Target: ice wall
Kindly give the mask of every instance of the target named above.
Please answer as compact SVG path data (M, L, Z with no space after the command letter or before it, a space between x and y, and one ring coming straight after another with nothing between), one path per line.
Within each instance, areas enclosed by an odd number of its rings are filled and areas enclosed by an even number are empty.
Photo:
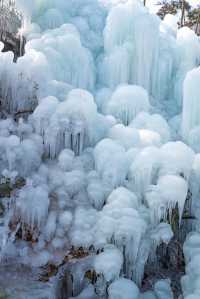
M58 274L52 278L55 298L104 299L122 298L133 299L173 299L169 279L156 281L152 289L141 294L139 290L147 280L146 271L151 263L157 271L160 266L160 257L157 253L157 248L165 260L167 247L172 245L181 229L186 233L192 228L199 230L200 207L198 200L200 192L199 181L199 148L198 92L199 68L193 69L199 62L199 40L192 31L184 28L177 31L176 19L168 15L162 22L137 1L110 1L102 7L104 1L90 0L61 0L29 1L17 0L27 17L23 31L27 39L25 55L14 64L12 53L0 53L0 93L1 97L0 130L0 181L0 222L0 261L11 260L43 271L45 266L54 265L58 270ZM191 263L190 248L195 247L195 257L199 249L198 237L188 238L184 247L186 259L186 275L183 279L183 290L185 298L191 298L198 285L198 275L193 268L198 262L198 257ZM183 79L190 69L184 84L182 125L180 123L181 116L177 115L176 104L181 104ZM187 220L182 221L182 215L196 218L184 226ZM182 137L177 134L182 126ZM191 278L193 290L188 285Z

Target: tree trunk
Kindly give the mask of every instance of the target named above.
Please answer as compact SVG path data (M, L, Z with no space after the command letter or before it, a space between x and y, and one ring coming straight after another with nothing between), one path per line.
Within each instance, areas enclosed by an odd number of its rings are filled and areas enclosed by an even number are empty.
M195 30L195 33L198 34L199 33L200 25L200 10L199 12L197 22Z
M183 27L184 26L185 14L185 0L182 0L181 9L181 21L180 26Z

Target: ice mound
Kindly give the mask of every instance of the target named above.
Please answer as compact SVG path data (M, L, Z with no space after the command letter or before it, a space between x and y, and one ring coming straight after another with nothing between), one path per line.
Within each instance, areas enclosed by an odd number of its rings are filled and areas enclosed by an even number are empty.
M114 282L109 286L108 293L109 299L117 299L115 298L124 299L138 299L139 297L139 292L138 288L135 284L135 283L130 280L123 278L119 278L121 279L117 280Z
M142 112L137 115L137 117L130 123L130 127L141 129L150 130L156 132L160 135L161 139L162 142L165 143L169 141L171 139L170 128L167 122L161 115L157 114L152 114L152 115L146 112Z
M170 221L171 219L172 211L178 204L179 212L179 223L181 222L182 216L187 195L188 189L188 185L186 181L181 177L173 175L167 175L159 178L157 185L155 186L152 185L149 189L146 194L146 200L151 211L152 215L152 221L159 221L163 219L167 220L168 212Z
M20 190L18 197L16 201L15 213L15 217L19 218L21 222L21 224L25 226L27 225L33 231L36 226L39 230L41 227L44 223L48 214L49 202L48 191L47 186L45 189L45 186L40 186L34 187L28 184L24 188Z
M73 150L76 155L80 155L87 146L94 145L102 136L103 138L110 126L109 120L104 117L100 117L97 112L97 108L92 95L88 91L80 89L72 89L64 102L60 102L54 97L48 97L42 100L33 113L32 120L37 133L43 135L44 144L46 155L55 158L65 148ZM96 131L91 129L95 126ZM101 125L101 129L97 127Z
M102 274L107 282L111 282L119 278L119 277L123 262L123 257L120 251L117 249L113 247L109 247L104 249L104 252L101 253L95 257L94 264L94 268L97 274Z
M134 85L125 85L123 86L119 86L113 94L109 102L108 103L107 109L107 113L112 115L116 118L120 120L124 125L127 125L136 117L139 112L144 111L148 111L150 106L147 92L142 87Z
M128 170L128 161L126 157L126 153L124 148L115 141L111 139L103 139L103 140L99 142L95 148L94 152L95 162L96 169L100 175L103 181L104 182L109 185L113 188L118 186L124 183Z
M120 144L125 147L126 150L130 149L134 147L140 146L140 137L139 133L136 129L128 127L125 127L125 126L121 124L117 124L110 129L109 134L109 138L110 138L117 141Z

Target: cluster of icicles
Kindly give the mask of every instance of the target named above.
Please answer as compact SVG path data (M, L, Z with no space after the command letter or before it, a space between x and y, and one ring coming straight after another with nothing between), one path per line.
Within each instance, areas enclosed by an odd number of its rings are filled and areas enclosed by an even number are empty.
M0 259L4 261L11 259L32 267L41 267L48 264L61 265L66 255L69 259L79 251L81 256L59 268L57 276L52 278L53 288L52 293L55 298L102 299L174 299L168 279L156 282L153 289L142 293L140 289L144 277L145 267L148 263L158 264L156 249L163 244L167 246L174 236L171 225L178 209L178 219L172 226L184 230L182 218L186 207L195 220L191 220L192 228L199 230L200 158L199 151L199 119L200 107L197 89L200 83L200 69L196 67L200 60L200 48L197 36L187 28L178 29L150 14L138 1L126 1L108 10L92 0L73 0L73 5L59 0L56 8L51 7L53 1L46 1L38 14L34 10L33 22L27 30L26 53L14 65L12 53L0 53L0 89L2 117L0 121L0 171L1 185L12 190L9 201L6 194L2 201L5 210L4 225L0 227ZM182 282L184 299L197 299L199 275L194 266L198 260L198 233L192 233L185 243L184 250L187 266ZM68 289L62 287L63 278L67 281ZM18 117L24 111L27 115L25 120ZM194 254L190 254L189 246L195 249ZM183 111L182 117L177 112L180 107ZM190 280L194 281L194 288L190 286ZM189 202L189 190L192 195ZM62 12L68 10L67 16Z

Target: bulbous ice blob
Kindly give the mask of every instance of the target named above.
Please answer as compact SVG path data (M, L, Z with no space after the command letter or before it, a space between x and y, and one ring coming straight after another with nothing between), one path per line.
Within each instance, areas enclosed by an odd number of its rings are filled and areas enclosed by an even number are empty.
M112 188L112 187L116 187L124 183L127 174L128 168L128 160L125 153L126 153L124 148L116 142L110 139L103 139L103 140L99 142L95 148L94 153L96 170L98 171L104 183L105 183Z
M71 212L69 211L65 211L61 213L60 214L58 218L58 221L60 226L64 231L65 232L69 230L72 222L73 217Z
M151 115L151 114L144 112L140 112L135 119L131 122L130 127L133 127L139 129L143 129L150 130L156 132L160 135L162 143L165 143L169 141L170 139L170 128L166 120L159 114L155 114Z
M161 280L157 282L156 283L154 287L154 289L155 293L158 298L159 299L173 299L174 297L172 290L170 286L171 281L167 279L165 280Z
M109 287L108 290L108 295L109 299L117 299L115 298L122 299L139 299L139 290L135 283L132 281L124 278L120 278L112 283Z
M191 171L195 155L193 150L185 144L182 142L179 141L175 142L169 142L165 144L162 146L160 151L161 157L161 162L159 174L161 175L170 174L177 174L183 176L187 181L189 177L191 172Z
M70 232L70 236L71 244L77 248L78 248L82 247L87 249L94 244L95 244L95 226L97 222L98 218L98 212L94 209L90 208L78 207L75 212L72 228Z
M104 252L100 253L99 255L95 256L94 263L94 268L96 273L100 275L101 274L103 275L105 280L108 282L114 281L114 280L119 278L119 277L123 262L123 258L122 254L118 249L113 246L109 246L104 249Z
M160 165L160 151L158 148L154 147L146 147L144 150L140 151L132 163L129 170L129 175L130 185L133 190L138 194L141 196L143 196L150 184L155 184L157 180L158 176L158 173Z
M148 95L146 91L146 90L139 86L133 85L121 85L123 86L119 86L113 94L109 102L108 101L107 112L109 114L111 114L121 121L124 125L128 125L137 115L139 112L144 111L148 111L150 107Z
M30 185L27 185L19 191L19 197L16 202L16 212L19 217L20 217L22 224L28 225L32 231L36 226L39 229L46 219L48 213L49 205L49 201L48 192L46 186L40 186L34 187Z
M68 149L64 149L60 154L58 158L58 163L60 167L63 171L72 171L73 167L74 158L75 158L74 152Z
M188 185L186 181L181 177L173 175L167 175L159 178L157 185L149 189L146 194L146 199L151 212L152 221L158 221L163 218L163 219L167 219L168 212L170 220L171 220L172 211L178 203L179 215L179 225L181 222L182 216L187 195L188 189Z
M121 124L117 124L110 129L108 137L114 140L115 140L127 150L133 147L136 147L140 145L140 138L139 134L137 130L133 128L125 127L125 126Z
M161 139L160 135L156 132L151 130L143 129L139 129L141 130L138 130L140 138L141 147L145 147L154 146L160 147L161 145Z
M105 201L106 195L106 191L103 189L105 189L101 181L96 181L89 183L87 189L89 199L91 203L96 209L100 210L103 206Z

